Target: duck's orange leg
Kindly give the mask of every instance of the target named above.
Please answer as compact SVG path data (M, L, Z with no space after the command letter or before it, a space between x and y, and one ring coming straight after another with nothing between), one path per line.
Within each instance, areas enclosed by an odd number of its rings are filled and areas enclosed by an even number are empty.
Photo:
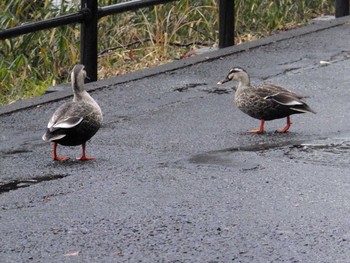
M87 157L86 154L85 150L86 148L86 143L83 143L82 146L82 153L81 157L77 157L76 159L82 161L90 160L94 160L96 158L91 157Z
M260 134L265 132L264 129L264 125L265 121L263 120L260 121L260 125L259 129L255 130L250 130L247 132L251 133L255 133Z
M69 157L59 157L57 154L57 142L54 142L53 153L53 159L57 161L65 161L69 159Z
M286 133L289 129L292 123L290 119L290 116L287 117L287 122L285 127L281 129L279 129L275 132L282 133Z

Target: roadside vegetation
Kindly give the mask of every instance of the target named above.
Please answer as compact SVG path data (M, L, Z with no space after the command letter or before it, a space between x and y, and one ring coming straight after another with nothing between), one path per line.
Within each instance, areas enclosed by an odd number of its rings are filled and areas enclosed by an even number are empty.
M99 79L105 78L148 67L165 63L195 54L194 50L198 48L216 46L218 41L218 11L217 0L180 0L175 2L117 15L102 18L99 22ZM74 26L66 26L25 35L7 40L0 40L0 104L6 104L18 100L43 94L48 87L68 81L69 71L75 63L79 63L79 25ZM237 44L259 38L282 30L286 30L307 24L310 19L322 15L334 14L334 0L258 0L237 0L235 8L235 40ZM26 22L37 21L78 10L80 0L75 4L70 0L64 0L60 7L54 6L51 0L2 0L0 4L0 19L1 29L11 28ZM118 3L127 0L99 0L100 6Z

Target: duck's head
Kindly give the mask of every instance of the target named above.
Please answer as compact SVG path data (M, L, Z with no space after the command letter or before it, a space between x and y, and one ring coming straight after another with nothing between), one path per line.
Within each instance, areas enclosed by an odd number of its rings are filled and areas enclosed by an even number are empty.
M249 79L248 73L243 69L239 67L235 67L231 69L228 74L224 80L218 82L219 85L232 80L241 81L243 81L247 79L247 78Z
M84 83L85 79L87 76L87 74L85 70L85 66L81 64L76 64L72 70L71 74L71 78L73 89L76 91L80 91L84 90Z

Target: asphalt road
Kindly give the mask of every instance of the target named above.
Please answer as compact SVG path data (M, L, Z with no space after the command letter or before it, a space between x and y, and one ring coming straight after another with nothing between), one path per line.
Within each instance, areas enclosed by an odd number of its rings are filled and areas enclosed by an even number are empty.
M0 233L0 262L262 262L350 262L350 121L350 32L349 17L283 33L257 41L179 61L163 66L87 85L104 112L104 125L87 146L87 152L97 159L91 162L78 162L73 159L82 151L79 147L59 147L59 154L71 156L73 160L60 163L51 160L52 145L42 142L41 137L51 114L71 93L70 89L0 108ZM241 66L251 73L252 83L271 82L309 96L308 103L318 113L292 116L293 126L288 134L274 134L275 130L284 126L285 120L266 122L266 135L251 135L245 131L258 127L259 122L241 113L232 103L232 83L221 87L216 85L233 66Z

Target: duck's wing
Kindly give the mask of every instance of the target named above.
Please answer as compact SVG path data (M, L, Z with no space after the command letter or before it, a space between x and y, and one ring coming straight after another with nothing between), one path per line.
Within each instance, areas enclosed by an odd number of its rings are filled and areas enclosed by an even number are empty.
M80 123L83 119L83 117L73 116L57 120L54 122L49 122L48 127L50 129L55 129L59 128L68 129L74 127Z
M84 117L86 113L84 109L80 103L73 102L69 102L60 106L54 113L50 119L47 126L47 132L41 137L45 141L51 141L58 140L66 136L66 130L67 130L76 126L83 121Z
M264 99L271 100L281 105L288 107L293 110L295 111L302 112L308 112L317 113L311 109L305 102L301 100L301 98L296 96L292 93L288 92L280 92L275 94L274 94L264 97Z
M256 88L263 97L270 96L276 94L283 93L300 100L304 98L308 98L308 96L301 95L294 92L285 88L272 84L263 84L261 85L256 87Z
M41 138L45 141L51 141L58 140L66 136L66 131L69 129L74 127L80 123L83 119L83 117L68 117L64 119L60 119L58 122L49 122L48 127L46 133Z
M47 126L48 129L53 130L60 128L67 129L71 128L77 125L84 119L84 115L85 113L82 109L81 105L78 103L74 102L70 102L62 105L56 110L50 119Z

